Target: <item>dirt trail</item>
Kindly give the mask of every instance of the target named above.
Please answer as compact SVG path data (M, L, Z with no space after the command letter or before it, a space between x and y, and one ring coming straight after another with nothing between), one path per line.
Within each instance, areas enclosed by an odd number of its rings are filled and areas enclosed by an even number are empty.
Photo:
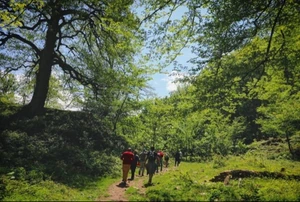
M144 180L147 179L148 176L142 176L144 177L136 176L134 181L128 181L128 186L120 186L121 179L120 182L113 183L108 189L108 191L107 195L109 196L101 196L95 201L128 201L127 197L125 195L126 190L130 187L133 187L139 190L139 193L145 193L146 188L144 186Z
M125 194L126 190L130 187L133 187L137 189L140 194L145 194L146 190L146 187L144 186L148 179L148 175L140 176L137 175L133 181L128 181L128 186L119 186L119 184L120 182L113 183L108 189L107 196L99 196L99 198L95 201L120 201L118 202L124 201L128 201L128 199L126 195ZM153 178L155 182L155 176L162 174L167 171L168 171L169 168L163 168L163 171L155 174Z

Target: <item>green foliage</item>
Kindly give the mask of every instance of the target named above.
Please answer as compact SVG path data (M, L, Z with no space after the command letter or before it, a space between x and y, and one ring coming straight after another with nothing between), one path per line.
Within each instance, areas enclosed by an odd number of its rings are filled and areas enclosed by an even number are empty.
M46 107L63 108L60 102L69 102L75 99L88 100L91 96L83 97L82 90L86 88L89 94L93 94L93 99L99 97L103 98L102 103L112 101L106 99L114 94L123 92L118 87L123 86L128 94L136 94L139 89L145 87L145 77L141 76L147 72L141 65L137 68L133 61L134 56L140 49L143 39L138 29L139 21L129 8L134 1L115 1L110 3L93 1L84 2L67 0L62 2L32 1L26 1L22 3L11 1L0 5L0 17L3 21L5 28L0 30L0 46L5 49L1 53L0 61L5 72L20 70L19 73L24 73L24 77L28 78L32 77L35 84L29 86L33 92L29 105L23 109L28 109L26 115L37 115ZM23 93L21 97L26 98L28 94ZM46 8L48 17L43 14ZM60 11L65 10L72 11L65 13ZM70 93L70 97L64 97ZM89 9L84 9L88 5ZM139 86L135 89L131 87Z
M14 13L7 10L0 10L1 27L5 27L4 28L12 26L13 27L21 26L22 24L19 17L24 12L24 8L30 4L36 5L38 8L42 8L44 4L45 3L41 0L25 0L21 2L15 1L10 1L5 4L12 8L10 9L14 11Z
M5 74L0 71L0 102L3 103L7 104L15 101L15 95L14 93L18 87L17 84L16 77L12 74Z
M225 166L225 161L224 157L217 155L215 157L214 155L213 164L213 168L221 168Z
M260 198L258 194L259 189L259 185L258 187L254 179L250 180L244 180L243 184L242 185L240 190L239 190L241 198L242 199L248 201L256 201L260 200Z
M142 196L139 195L138 190L139 192L138 188L134 187L130 186L132 187L129 187L126 191L126 193L125 193L128 198L130 198L130 201L142 201L144 200Z
M19 167L14 171L15 173L15 179L23 181L21 180L25 180L26 171L23 167Z
M137 192L132 191L128 191L131 195L129 199L139 198L139 200L154 201L239 201L276 201L280 200L291 201L296 201L299 197L299 181L295 180L281 179L276 179L271 177L267 177L260 178L256 177L244 178L239 182L238 178L232 178L228 186L225 186L222 181L220 182L209 182L213 177L224 171L229 170L237 169L255 171L277 171L284 165L286 174L292 174L299 175L299 162L287 160L269 160L261 156L256 156L256 154L241 155L240 157L232 156L222 159L225 164L221 167L215 167L215 161L211 161L203 163L190 163L184 162L178 167L170 167L161 175L154 175L153 182L154 182L154 186L147 187L145 198L141 199L141 195ZM260 158L263 158L261 162L254 163ZM262 161L264 162L264 167L259 166ZM266 151L264 155L269 155ZM262 149L265 147L261 146L259 147Z
M148 197L149 195L149 200L152 201L172 201L176 200L176 195L171 192L168 192L170 191L163 189L165 190L160 190L154 189L147 192Z
M245 154L247 155L251 155L262 156L265 158L275 160L292 159L292 156L289 151L288 145L286 144L284 139L280 138L271 138L264 141L256 141L252 144L248 146L249 151ZM267 150L267 155L266 153Z
M106 129L104 123L89 115L81 112L66 112L53 110L49 110L46 116L35 117L34 119L21 119L5 126L6 129L1 131L0 136L0 146L1 165L6 166L12 169L18 168L15 174L15 179L27 179L31 183L35 181L39 181L43 178L49 178L78 186L82 186L90 181L93 177L102 176L109 174L115 176L117 175L115 167L119 161L117 157L122 150L114 145L119 144L126 145L125 139L115 136ZM29 176L24 178L24 168ZM0 119L5 123L5 118Z
M58 90L63 82L68 85L74 96L83 103L83 112L63 112L55 110L47 110L45 116L36 116L31 119L20 119L16 113L19 109L13 105L5 106L14 101L17 93L16 79L9 73L7 78L0 75L0 162L10 174L3 177L0 186L0 193L19 200L21 195L30 200L33 194L43 199L42 195L48 195L47 190L31 188L38 184L48 183L42 179L51 179L79 187L84 187L97 177L107 175L118 176L118 156L127 145L139 150L153 146L172 155L180 148L186 160L206 161L208 165L187 164L198 168L194 170L182 166L171 174L159 181L160 191L154 187L148 187L147 196L151 201L188 200L299 200L298 181L292 181L292 186L286 186L287 180L261 179L245 179L243 185L237 188L237 180L232 178L232 186L225 186L221 183L210 183L209 179L224 169L235 168L278 171L283 168L292 173L300 172L295 166L299 164L286 159L299 159L300 153L299 122L300 113L299 52L299 3L292 1L281 1L276 3L239 1L212 1L208 2L192 1L172 2L160 1L141 1L146 17L141 23L155 22L143 37L138 30L140 22L129 8L133 2L119 0L109 4L95 1L88 2L91 12L79 8L87 7L84 1L47 2L27 0L21 3L13 1L0 5L0 16L4 27L0 30L1 46L6 47L0 55L1 65L9 71L29 66L25 72L28 83L18 88L23 100L23 105L27 103L26 96L31 94L34 81L38 90L41 81L45 81L42 92L47 95L46 106L60 108L58 97L67 100ZM168 97L141 100L140 90L147 89L148 74L173 61L180 51L192 39L193 50L197 57L191 61L194 65L191 70L198 75L183 80L189 82ZM142 60L135 64L135 54L141 50L143 38L149 38L153 36L149 42L160 62L151 69L144 62L154 59L153 55L141 56ZM55 12L63 8L72 10L78 22L68 21L63 12ZM171 20L175 10L187 6L185 15L179 20ZM44 32L50 25L43 18L44 9L48 10L50 19L57 19L57 24ZM35 71L38 75L47 68L50 80L30 78ZM51 69L54 74L62 70L64 76L50 77ZM37 44L49 38L44 48ZM44 102L40 95L34 95L38 102ZM136 196L137 190L129 189L129 193ZM14 189L21 190L13 196ZM50 36L59 36L51 41Z
M299 200L299 194L298 194L300 190L299 185L299 181L293 180L288 181L286 180L264 180L264 179L259 182L261 183L260 188L258 192L258 195L262 201L295 201Z
M209 201L239 201L243 198L241 198L236 190L236 188L232 187L227 187L221 184L219 184L214 188L212 189L209 197Z
M95 183L90 183L83 188L79 189L69 187L50 180L41 181L33 184L26 182L28 181L23 181L13 180L3 176L1 178L2 184L1 182L0 187L5 186L5 192L2 196L2 192L0 195L4 201L55 201L75 201L79 200L86 201L91 201L96 199L101 193L101 187ZM107 183L105 180L98 180L98 181L103 187ZM111 184L111 181L106 180Z
M238 140L237 145L236 143L234 150L236 155L237 154L243 154L247 152L248 150L248 148L246 144L245 144L240 140Z

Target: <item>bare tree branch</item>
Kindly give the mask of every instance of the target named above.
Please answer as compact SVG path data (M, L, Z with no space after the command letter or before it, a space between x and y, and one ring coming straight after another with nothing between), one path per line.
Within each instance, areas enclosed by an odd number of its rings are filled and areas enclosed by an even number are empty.
M5 37L0 39L0 46L6 45L5 44L9 39L14 38L28 45L34 50L37 55L40 55L41 51L39 49L35 44L28 40L24 38L17 34L11 33L9 32L8 34L4 33L6 32L0 31L0 36L5 36Z

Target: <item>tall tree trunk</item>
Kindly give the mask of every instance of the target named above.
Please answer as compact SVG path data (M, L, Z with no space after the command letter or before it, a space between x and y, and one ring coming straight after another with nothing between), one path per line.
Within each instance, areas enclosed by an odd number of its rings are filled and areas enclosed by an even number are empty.
M292 156L292 158L294 158L294 154L290 141L290 136L288 131L286 131L286 140L288 145L289 151Z
M53 50L50 50L50 48L46 48L48 49L44 49L41 58L40 57L39 69L36 75L36 82L32 99L31 100L27 107L28 107L28 111L30 115L35 115L42 114L44 110L45 100L46 100L49 88L49 82L51 74L52 63L53 59Z
M49 84L53 62L54 56L55 44L56 44L58 29L58 24L59 20L58 15L55 11L53 15L51 22L49 25L46 35L46 39L44 48L41 53L40 59L39 66L36 76L36 82L34 90L33 96L30 102L25 108L26 108L25 113L30 116L39 115L44 113L44 107L48 92L49 88Z

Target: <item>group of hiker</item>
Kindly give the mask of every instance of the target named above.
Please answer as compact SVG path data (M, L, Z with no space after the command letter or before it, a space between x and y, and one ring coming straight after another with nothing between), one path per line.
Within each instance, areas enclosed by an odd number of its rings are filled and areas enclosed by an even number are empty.
M128 177L129 171L130 169L131 171L131 178L128 179L130 180L134 180L136 168L138 167L139 169L138 174L139 172L139 176L144 176L145 172L149 177L148 184L152 184L152 179L154 174L159 172L163 170L163 166L165 163L165 167L169 167L169 160L170 158L168 153L164 153L163 151L159 150L155 151L154 147L152 146L148 152L145 148L142 152L138 153L137 149L133 151L131 150L133 149L129 148L121 154L121 160L123 161L122 166L122 181L119 185L126 185ZM180 150L178 150L175 155L175 166L179 166L181 159L182 154Z

